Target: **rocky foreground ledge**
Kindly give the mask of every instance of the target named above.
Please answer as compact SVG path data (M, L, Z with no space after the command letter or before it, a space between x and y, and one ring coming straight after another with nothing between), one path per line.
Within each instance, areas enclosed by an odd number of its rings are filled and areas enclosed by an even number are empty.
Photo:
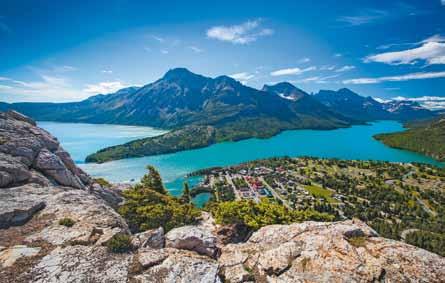
M123 219L114 209L123 199L112 189L102 187L76 166L54 137L36 126L34 121L16 112L0 113L0 282L200 282L445 282L445 258L407 244L379 237L376 232L357 219L333 223L307 222L289 225L277 225L267 226L254 233L247 241L239 243L228 243L227 233L223 239L222 231L228 231L215 224L211 217L204 213L200 225L180 227L166 233L160 228L132 235ZM111 253L105 245L117 233L130 235L132 251L124 253ZM70 227L60 224L60 219L71 218L75 223Z

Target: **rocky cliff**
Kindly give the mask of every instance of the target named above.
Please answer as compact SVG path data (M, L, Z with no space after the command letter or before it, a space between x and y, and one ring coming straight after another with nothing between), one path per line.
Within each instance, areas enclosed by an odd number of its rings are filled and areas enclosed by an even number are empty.
M354 220L332 223L305 222L297 224L267 226L254 233L246 242L227 244L227 238L223 239L220 231L227 231L216 225L210 216L204 213L199 225L176 228L167 233L161 228L132 235L122 217L113 209L122 199L113 190L102 187L76 166L54 137L40 128L30 119L16 112L0 113L0 282L7 282L347 282L442 282L445 277L445 259L437 255L403 243L381 238L370 228L360 221ZM131 241L131 251L122 253L111 253L105 245L117 234L127 234ZM73 223L63 224L63 219L70 219Z

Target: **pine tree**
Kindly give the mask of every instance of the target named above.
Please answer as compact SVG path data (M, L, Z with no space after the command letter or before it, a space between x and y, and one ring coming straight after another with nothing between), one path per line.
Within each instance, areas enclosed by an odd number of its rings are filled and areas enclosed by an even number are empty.
M163 185L162 179L159 173L156 169L156 168L150 165L146 167L149 172L143 176L141 180L141 184L145 187L153 190L165 195L167 194L167 192Z

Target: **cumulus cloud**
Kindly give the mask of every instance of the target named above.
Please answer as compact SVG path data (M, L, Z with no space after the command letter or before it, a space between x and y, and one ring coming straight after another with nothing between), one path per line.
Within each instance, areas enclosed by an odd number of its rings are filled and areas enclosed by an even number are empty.
M408 64L415 64L416 62L423 61L429 64L445 64L445 37L439 35L435 35L424 40L414 45L418 45L417 47L400 51L388 52L367 56L364 60L364 62L376 62L389 64L393 65Z
M123 88L128 87L128 85L121 83L123 82L117 81L112 81L110 82L101 82L97 84L87 84L83 90L84 92L92 94L106 94L115 92Z
M316 70L316 66L312 66L304 69L302 69L297 67L293 68L289 68L281 69L274 71L269 74L272 76L280 76L293 75L297 75L310 71Z
M337 72L344 72L349 71L355 69L355 66L349 65L345 65L347 66L344 66L334 71Z
M389 76L373 78L360 78L344 80L343 83L346 84L375 84L383 82L392 81L404 81L413 80L428 79L441 78L445 78L445 71L443 72L424 72L414 73L396 76Z
M216 39L222 41L230 42L234 44L247 44L251 43L255 41L260 37L272 35L274 31L268 28L261 28L261 20L257 19L258 20L252 20L238 25L228 26L217 26L209 28L206 33L208 38Z

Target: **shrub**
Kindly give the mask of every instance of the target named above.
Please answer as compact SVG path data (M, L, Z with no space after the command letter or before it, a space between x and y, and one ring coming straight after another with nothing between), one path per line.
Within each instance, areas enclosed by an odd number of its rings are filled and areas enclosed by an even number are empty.
M154 167L148 166L149 173L143 177L140 184L136 185L122 194L126 200L124 204L117 210L127 221L132 231L135 232L162 227L166 232L174 228L195 223L197 219L202 213L190 203L185 203L179 199L168 194L163 185L161 177Z
M126 202L118 210L121 215L126 219L133 231L141 231L162 227L167 231L168 231L174 228L195 223L197 218L200 216L200 211L191 204L184 204L176 198L171 196L162 194L150 189L139 186L137 186L122 193L126 200Z
M102 178L95 178L94 181L103 187L107 187L108 188L112 186L106 179Z
M360 236L355 236L357 237L352 237L347 239L347 240L352 246L357 247L365 247L366 245L366 237Z
M75 223L75 221L70 218L66 217L61 219L60 219L58 223L60 224L58 225L62 225L68 227L72 227Z
M290 210L282 205L274 203L266 199L262 199L258 204L252 201L233 201L209 204L207 207L210 211L218 224L241 224L246 226L253 230L256 230L264 226L275 224L287 224L309 220L322 221L332 221L335 216L324 213L322 213L312 210L306 210L302 211L298 210Z
M115 253L122 253L127 252L131 250L131 238L130 236L126 234L118 233L113 236L106 244L109 251Z

